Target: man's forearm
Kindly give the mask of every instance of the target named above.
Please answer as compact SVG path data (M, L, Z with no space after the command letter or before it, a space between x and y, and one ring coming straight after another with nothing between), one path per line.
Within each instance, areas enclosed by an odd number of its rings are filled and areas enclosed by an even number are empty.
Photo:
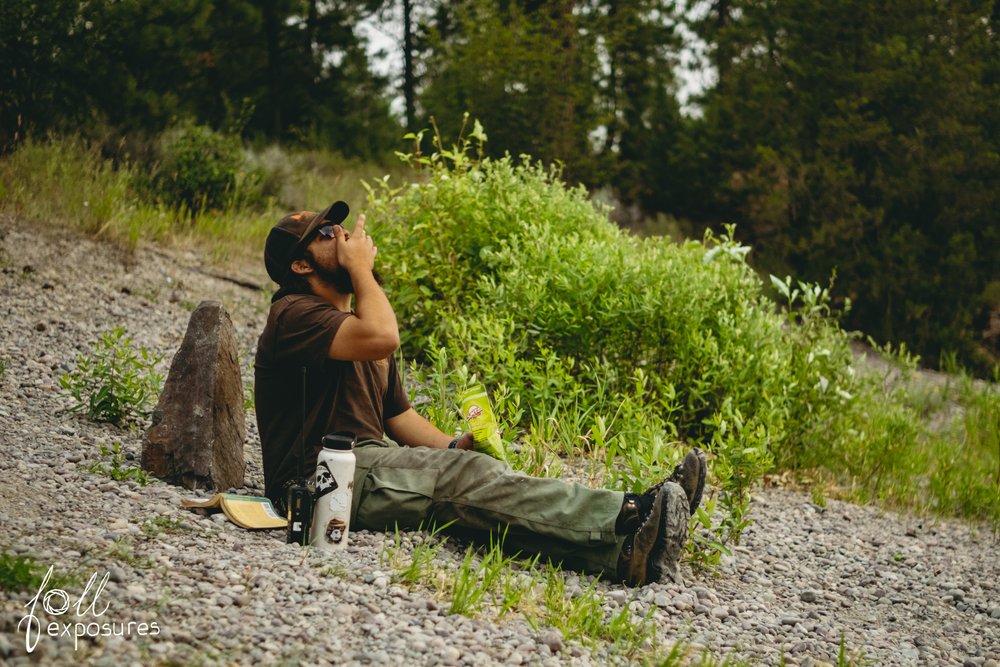
M388 435L400 444L407 446L422 446L436 448L446 448L453 438L445 434L435 426L411 408L405 412L388 420L386 424Z
M354 311L356 316L368 327L373 331L377 331L379 335L393 337L398 341L399 335L397 319L393 310L383 290L378 284L370 270L350 271L355 296Z

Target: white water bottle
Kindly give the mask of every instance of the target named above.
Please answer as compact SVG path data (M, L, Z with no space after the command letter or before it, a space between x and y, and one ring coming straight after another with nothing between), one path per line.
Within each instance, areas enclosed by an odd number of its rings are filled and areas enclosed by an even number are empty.
M346 548L348 539L355 467L355 456L353 452L355 437L353 433L335 433L324 436L322 440L323 448L318 455L316 472L314 476L315 496L310 545L328 550L338 550Z

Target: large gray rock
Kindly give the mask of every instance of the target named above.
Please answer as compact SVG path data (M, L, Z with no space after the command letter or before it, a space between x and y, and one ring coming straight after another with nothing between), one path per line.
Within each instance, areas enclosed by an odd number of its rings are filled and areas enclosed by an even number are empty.
M191 489L225 489L243 486L245 466L243 448L245 437L244 400L237 346L231 319L221 304L214 301L203 301L192 314L182 345L173 359L165 385L152 416L152 426L144 436L141 463L144 469L159 477Z

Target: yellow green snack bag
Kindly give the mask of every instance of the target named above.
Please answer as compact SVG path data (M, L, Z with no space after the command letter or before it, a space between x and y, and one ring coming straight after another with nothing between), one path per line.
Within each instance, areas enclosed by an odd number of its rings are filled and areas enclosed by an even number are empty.
M460 396L462 415L468 423L474 439L473 450L485 453L507 463L505 448L499 434L499 428L489 398L483 385L476 383Z

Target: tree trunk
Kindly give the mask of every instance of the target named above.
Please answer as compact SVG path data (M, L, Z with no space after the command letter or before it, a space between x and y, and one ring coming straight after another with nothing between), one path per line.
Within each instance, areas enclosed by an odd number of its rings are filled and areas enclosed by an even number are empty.
M306 42L307 51L310 57L310 62L316 62L317 58L316 49L315 51L318 16L317 0L310 0L307 15L306 31L307 44Z
M577 58L576 46L576 22L573 13L573 3L569 0L555 0L551 6L551 17L555 34L554 42L560 46L562 57L557 66L558 76L557 80L565 84L554 95L552 121L549 128L548 159L572 160L573 154L573 133L575 129L575 93Z
M408 130L414 131L416 123L415 118L415 81L413 57L414 46L413 41L412 16L413 0L402 0L403 16L403 90L405 105L406 126Z
M274 139L280 139L283 129L281 83L280 22L275 6L276 0L269 0L263 4L263 26L267 52L266 73L267 91L269 111L272 117L272 131Z
M730 0L717 0L715 7L716 14L715 21L716 49L716 66L718 78L718 88L722 88L724 83L728 83L728 75L731 58L731 48L728 43L729 37L723 34L730 24Z

